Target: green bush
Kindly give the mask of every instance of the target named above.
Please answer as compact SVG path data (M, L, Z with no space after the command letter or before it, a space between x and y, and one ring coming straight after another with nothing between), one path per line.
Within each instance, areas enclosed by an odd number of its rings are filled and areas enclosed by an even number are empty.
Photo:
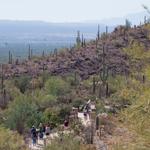
M22 76L20 77L15 79L14 81L14 85L19 89L20 89L21 92L24 93L29 85L30 81L31 81L31 77L27 76Z
M40 121L41 115L42 114L38 112L37 109L36 105L32 104L29 98L24 96L20 96L22 97L17 97L14 101L9 104L8 109L6 109L4 114L6 117L6 119L4 123L6 126L13 130L17 130L20 134L24 133L25 129L27 129L33 125L33 124L38 125Z
M54 106L57 102L57 97L53 95L49 94L48 94L43 90L38 90L40 89L36 90L35 89L33 96L32 95L33 101L36 105L37 105L39 109L44 109Z
M50 77L50 80L49 78L45 84L45 88L49 95L50 94L55 96L59 96L64 95L70 91L70 87L68 83L64 81L61 77Z
M3 127L0 127L0 150L27 150L27 149L24 142L22 137L18 134L15 132L10 131L10 130Z
M59 106L48 108L44 111L42 119L43 122L48 122L54 125L54 127L58 126L59 124L63 123L66 118L67 117L69 116L71 109L71 107L67 105L68 106L61 106L61 107Z
M48 123L49 122L50 123L55 127L59 125L60 123L59 113L60 109L59 107L54 107L56 108L47 108L44 112L42 118L42 122L44 122Z

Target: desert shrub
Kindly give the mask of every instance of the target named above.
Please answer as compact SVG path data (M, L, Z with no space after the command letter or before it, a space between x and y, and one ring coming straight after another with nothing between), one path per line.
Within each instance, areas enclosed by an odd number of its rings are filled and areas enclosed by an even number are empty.
M134 105L132 105L122 113L124 114L127 121L131 124L132 124L133 130L137 130L135 131L140 134L146 138L148 138L150 141L150 125L149 127L150 119L150 103L149 98L150 100L150 94L149 92L150 90L146 90L148 91L143 92L143 94L138 97L137 101L134 102Z
M73 73L75 74L68 75L65 80L67 82L72 86L75 86L79 85L80 81L80 76L76 73L77 74Z
M30 82L28 86L30 90L31 89L34 90L35 89L40 88L44 85L43 84L42 78L33 78Z
M31 77L27 76L21 76L21 77L14 79L14 85L19 89L20 89L21 92L24 93L29 85L30 81L31 81Z
M44 149L47 150L80 150L80 142L76 139L71 136L65 136L60 139L61 138L59 138L54 141Z
M73 107L78 108L80 106L85 104L85 101L82 99L79 98L74 100L73 101L72 103Z
M118 89L116 92L117 93L112 94L110 98L113 103L121 105L123 108L125 105L129 105L133 103L139 96L144 88L143 84L142 86L140 82L134 79L128 78L126 82L127 83L121 84L123 85L119 88ZM114 85L115 87L115 84Z
M140 60L147 57L147 54L144 50L144 46L143 45L138 43L139 42L135 42L131 44L130 45L129 47L124 49L124 52L128 55L134 60Z
M42 117L42 121L44 122L48 122L52 124L53 124L54 128L55 127L64 122L65 119L69 116L71 109L71 107L69 106L55 106L57 107L53 106L55 107L47 108L44 112Z
M51 107L55 105L57 101L57 97L53 95L49 94L47 94L44 90L40 90L39 89L35 90L33 95L32 98L33 100L32 101L37 105L39 109L45 109Z
M59 115L59 110L61 110L57 107L53 108L48 108L43 112L42 121L43 122L48 123L48 122L52 124L54 126L52 127L57 127L60 123L60 119L58 113Z
M125 86L127 81L125 77L123 76L118 76L120 75L116 76L115 78L110 76L108 79L109 87L110 94L112 94L118 91L119 90L120 90Z
M121 90L112 95L111 98L113 102L122 106L129 105L134 101L136 100L136 97L138 93L133 89L127 88L126 87Z
M48 93L53 95L56 96L64 95L70 91L70 88L68 83L61 79L61 77L50 77L50 80L49 78L45 84L45 88Z
M62 122L67 118L69 117L71 109L71 106L67 105L63 105L65 106L62 106L59 112L59 114L58 114L61 121Z
M12 80L9 80L5 81L5 87L6 91L10 94L10 97L14 100L17 96L21 96L23 94L19 91L21 90L19 89L15 86L15 84Z
M0 150L27 150L25 146L25 144L22 137L16 132L10 131L10 130L3 127L0 127Z
M36 105L32 104L29 97L23 96L19 97L17 97L14 101L9 104L8 109L6 109L4 114L6 117L6 119L4 123L7 127L13 130L17 130L18 132L22 134L27 129L33 125L33 124L38 125L40 121L41 116L40 112L38 112Z

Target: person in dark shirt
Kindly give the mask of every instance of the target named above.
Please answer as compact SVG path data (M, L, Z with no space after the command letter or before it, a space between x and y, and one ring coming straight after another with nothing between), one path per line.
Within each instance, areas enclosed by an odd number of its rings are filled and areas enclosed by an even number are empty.
M32 126L31 131L32 144L35 145L36 145L37 139L37 134L35 126Z

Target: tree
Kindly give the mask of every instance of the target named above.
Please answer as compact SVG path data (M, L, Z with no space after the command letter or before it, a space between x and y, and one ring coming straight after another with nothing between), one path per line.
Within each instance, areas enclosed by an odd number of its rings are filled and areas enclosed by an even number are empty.
M8 109L6 109L4 115L6 116L6 120L4 122L5 125L12 130L16 130L21 134L23 134L24 133L26 129L30 128L33 124L36 125L38 125L40 123L40 119L41 115L38 111L36 105L32 103L29 97L25 96L20 96L18 97L8 105Z
M67 94L70 90L70 87L68 83L61 79L63 78L60 77L50 77L50 80L49 78L45 85L45 88L49 94L56 96L59 96Z

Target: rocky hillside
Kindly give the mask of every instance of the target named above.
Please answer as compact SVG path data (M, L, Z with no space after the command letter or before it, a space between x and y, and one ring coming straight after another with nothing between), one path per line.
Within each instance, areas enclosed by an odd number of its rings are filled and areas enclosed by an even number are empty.
M105 57L106 63L109 69L109 72L117 74L124 74L129 72L129 68L128 59L127 55L123 52L123 48L127 47L135 42L140 43L138 44L142 43L146 50L150 45L150 41L148 37L149 30L144 27L145 26L140 26L128 29L122 26L118 26L112 33L108 34L103 34L101 38L99 40L95 40L88 42L85 46L76 48L78 47L77 46L70 49L67 49L63 51L58 52L56 51L52 54L49 56L44 56L40 58L34 58L27 61L20 62L14 60L12 64L8 64L3 67L4 68L3 72L4 72L6 78L8 78L12 76L19 76L23 74L27 74L29 75L36 76L43 73L43 71L48 71L50 74L55 75L62 75L70 73L78 72L79 75L80 73L81 78L84 79L88 78L90 75L98 73L102 66L102 58L103 56L102 51L104 46L105 53Z

